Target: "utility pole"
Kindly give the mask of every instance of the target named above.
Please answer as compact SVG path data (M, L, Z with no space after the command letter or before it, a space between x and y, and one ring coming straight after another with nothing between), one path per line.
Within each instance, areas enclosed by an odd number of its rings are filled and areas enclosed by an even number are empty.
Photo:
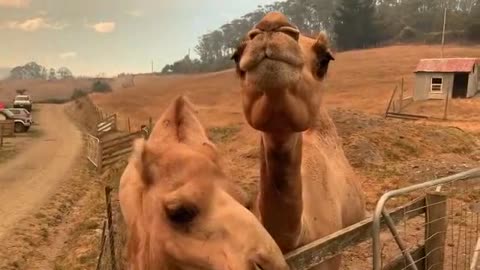
M444 14L443 28L442 37L442 41L441 54L441 58L444 58L444 51L445 35L446 26L447 14L447 7L445 7Z
M447 7L446 5L444 12L444 18L443 27L442 38L441 57L442 58L444 58L444 52L445 34L446 25L447 13ZM447 120L448 114L448 109L450 94L451 94L449 88L446 92L446 97L444 111L443 120Z

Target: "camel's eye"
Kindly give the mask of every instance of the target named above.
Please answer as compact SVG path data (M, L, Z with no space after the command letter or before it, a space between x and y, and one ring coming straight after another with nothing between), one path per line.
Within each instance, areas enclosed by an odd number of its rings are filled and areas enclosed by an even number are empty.
M198 208L196 206L192 205L184 204L186 205L179 205L174 207L168 208L170 207L166 207L166 214L169 220L174 223L180 225L184 225L192 222L197 216L199 212Z

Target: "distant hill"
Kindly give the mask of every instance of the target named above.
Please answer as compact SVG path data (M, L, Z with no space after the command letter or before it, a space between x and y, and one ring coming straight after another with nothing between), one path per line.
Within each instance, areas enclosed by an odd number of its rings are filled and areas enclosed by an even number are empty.
M9 73L11 69L12 68L0 67L0 80L3 79L4 79L9 76Z

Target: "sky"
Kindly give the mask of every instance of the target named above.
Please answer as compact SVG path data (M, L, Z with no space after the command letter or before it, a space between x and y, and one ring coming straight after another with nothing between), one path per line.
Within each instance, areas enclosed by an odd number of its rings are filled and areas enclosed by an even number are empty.
M234 1L216 0L36 0L0 0L0 67L12 67L35 61L43 66L57 68L63 66L70 68L75 75L94 76L103 73L109 77L124 72L150 72L152 59L154 63L154 70L159 71L163 66L181 58L191 49L192 53L199 36L216 29L225 23L257 8L257 6L275 2L275 0L240 0Z

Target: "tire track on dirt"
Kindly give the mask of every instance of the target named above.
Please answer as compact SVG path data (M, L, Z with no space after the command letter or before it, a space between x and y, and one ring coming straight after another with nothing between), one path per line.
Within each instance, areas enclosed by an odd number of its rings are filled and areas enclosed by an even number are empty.
M76 159L82 148L82 138L80 132L64 113L64 107L60 105L37 105L39 109L38 113L34 116L39 125L32 127L40 130L42 137L32 138L28 148L7 162L0 164L0 239L9 232L16 223L29 214L39 209L46 200L53 194L60 183L68 179Z

